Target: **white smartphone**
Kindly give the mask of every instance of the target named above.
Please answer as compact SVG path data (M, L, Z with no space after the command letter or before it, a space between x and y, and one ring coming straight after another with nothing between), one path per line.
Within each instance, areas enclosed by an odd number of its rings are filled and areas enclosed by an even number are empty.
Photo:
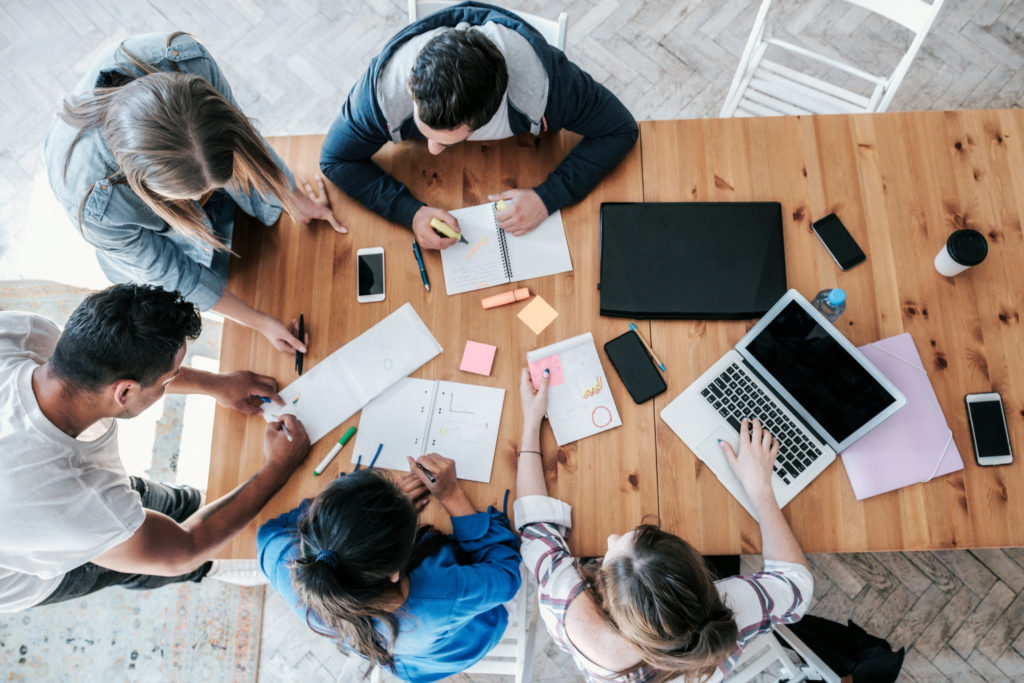
M385 275L384 252L383 247L372 247L358 250L356 274L357 282L357 301L363 303L384 301L385 297Z
M988 466L1010 464L1013 458L1002 400L998 392L966 394L965 401L976 461L980 466Z

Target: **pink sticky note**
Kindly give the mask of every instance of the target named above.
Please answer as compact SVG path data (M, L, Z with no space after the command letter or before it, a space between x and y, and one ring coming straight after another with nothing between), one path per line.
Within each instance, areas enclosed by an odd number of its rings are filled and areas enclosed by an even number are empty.
M541 379L545 369L551 370L549 387L560 385L565 382L564 376L559 353L536 361L529 362L529 369L533 386L535 390L539 389Z
M486 376L490 375L496 350L496 346L476 342L467 340L463 356L460 367L461 370Z

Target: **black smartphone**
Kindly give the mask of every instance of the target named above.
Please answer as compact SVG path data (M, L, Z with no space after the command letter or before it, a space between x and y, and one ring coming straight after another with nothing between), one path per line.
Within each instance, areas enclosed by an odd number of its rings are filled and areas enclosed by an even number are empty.
M632 398L637 404L641 404L666 390L666 385L654 362L648 354L638 334L631 330L605 343L604 347L609 359Z
M812 223L812 228L841 270L845 271L862 262L866 259L865 254L836 214L832 213L819 220Z
M983 466L1011 464L1013 458L1002 400L999 394L995 392L968 394L965 398L969 425L977 464Z

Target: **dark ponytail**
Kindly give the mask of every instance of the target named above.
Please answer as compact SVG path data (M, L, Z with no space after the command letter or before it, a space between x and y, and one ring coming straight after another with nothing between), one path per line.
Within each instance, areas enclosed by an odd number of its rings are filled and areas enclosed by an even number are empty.
M417 513L412 504L386 475L376 470L362 470L337 479L316 497L298 524L300 555L292 564L293 584L300 599L312 613L306 617L309 628L322 635L338 639L339 650L353 649L376 665L393 669L392 645L399 630L395 606L402 602L400 584L390 580L396 571L402 579L426 557L435 552L447 539L429 527L417 527ZM375 619L386 625L389 635L384 636L374 627Z
M686 542L651 525L642 525L636 529L631 552L615 556L606 563L580 561L578 568L586 583L588 594L605 615L609 625L640 652L644 663L656 670L654 681L660 683L681 677L688 681L703 681L711 677L719 664L735 651L739 635L733 612L724 605L713 579L700 554ZM619 673L629 674L639 666Z

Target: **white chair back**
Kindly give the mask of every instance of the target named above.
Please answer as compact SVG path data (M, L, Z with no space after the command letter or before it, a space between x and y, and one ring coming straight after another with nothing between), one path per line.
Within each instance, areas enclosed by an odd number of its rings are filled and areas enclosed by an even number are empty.
M721 111L721 117L742 116L885 112L940 11L944 0L841 0L880 15L907 28L914 36L909 46L890 74L877 75L785 41L766 36L766 25L772 0L763 0ZM765 56L769 49L795 56L806 63L817 63L865 82L871 93L865 94L799 71Z
M841 678L833 671L811 650L784 625L775 625L772 633L761 635L747 645L733 669L725 680L729 683L745 683L754 679L763 680L787 681L791 683L808 680L822 680L828 683L841 683ZM794 657L779 641L773 633L782 637L798 656Z

